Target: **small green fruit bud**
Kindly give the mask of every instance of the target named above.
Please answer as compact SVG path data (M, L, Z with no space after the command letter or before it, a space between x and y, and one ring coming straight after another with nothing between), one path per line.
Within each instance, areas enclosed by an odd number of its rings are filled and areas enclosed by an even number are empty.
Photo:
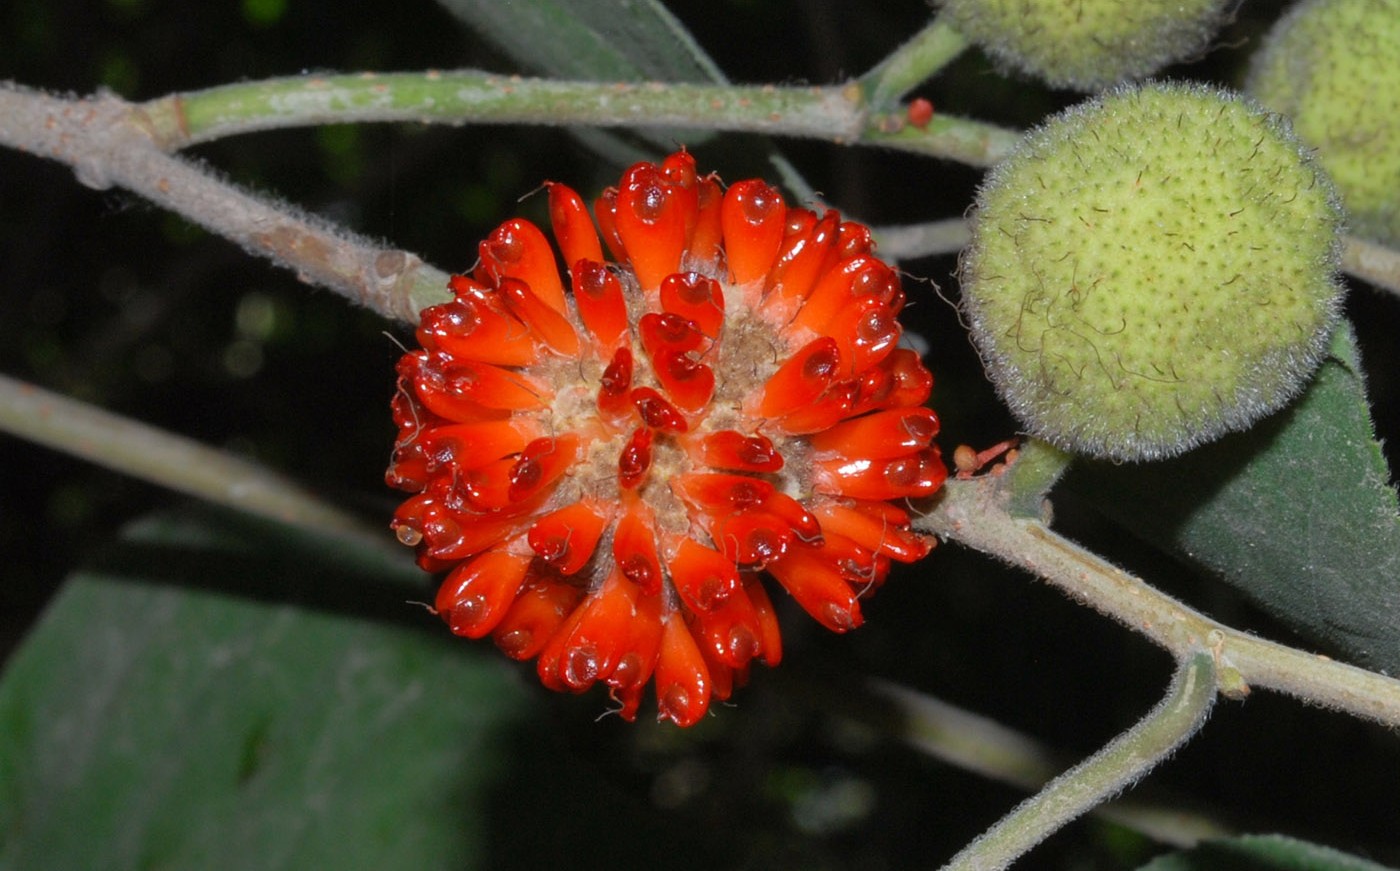
M1225 17L1226 0L1006 0L942 0L943 9L960 32L984 48L996 60L1022 72L1036 76L1052 86L1091 91L1150 74L1168 64L1201 51Z
M1340 210L1330 186L1280 119L1237 96L1201 86L1152 85L1112 92L1064 112L1033 132L1014 155L993 170L979 194L971 244L961 266L964 304L976 344L1002 397L1033 434L1067 450L1124 461L1167 457L1251 424L1295 396L1317 365L1338 312L1342 289L1337 280Z
M1318 160L1334 182L1348 210L1352 231L1388 243L1400 243L1400 0L1311 0L1299 4L1275 25L1262 50L1255 56L1246 89L1269 108L1290 116L1297 136L1317 150Z

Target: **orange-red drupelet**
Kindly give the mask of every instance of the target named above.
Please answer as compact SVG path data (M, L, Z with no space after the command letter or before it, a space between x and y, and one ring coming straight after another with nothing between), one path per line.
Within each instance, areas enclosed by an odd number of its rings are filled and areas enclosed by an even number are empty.
M549 688L578 692L606 683L624 718L635 719L646 684L655 682L660 718L690 726L743 681L754 659L775 666L781 657L780 632L763 576L768 573L817 621L840 633L862 624L860 601L884 580L892 560L911 562L926 556L934 541L911 530L909 514L894 501L927 496L941 487L947 471L935 444L939 419L926 406L933 379L914 351L898 347L904 293L895 271L875 257L869 230L836 214L789 206L777 190L756 179L723 188L716 176L697 176L693 157L681 150L658 164L635 164L588 209L576 192L560 183L547 184L554 244L530 221L508 220L481 243L476 269L451 281L455 300L422 311L417 349L402 356L393 413L399 431L387 482L412 494L396 512L392 526L426 571L447 573L433 606L455 634L492 639L511 658L536 660L540 679Z

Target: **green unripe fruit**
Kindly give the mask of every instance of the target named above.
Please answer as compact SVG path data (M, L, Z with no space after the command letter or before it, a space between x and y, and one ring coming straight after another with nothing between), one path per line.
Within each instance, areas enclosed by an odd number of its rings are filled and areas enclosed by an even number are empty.
M1275 25L1262 50L1255 57L1246 89L1267 107L1290 116L1297 136L1317 150L1317 158L1334 182L1348 210L1352 232L1385 242L1400 243L1400 0L1311 0L1301 3Z
M1092 91L1153 73L1168 64L1201 51L1225 17L1228 0L942 0L943 10L960 32L984 48L996 61L1038 78L1055 87Z
M1165 458L1247 425L1279 408L1298 392L1321 358L1341 301L1338 279L1340 209L1324 176L1279 118L1234 95L1200 86L1153 85L1113 92L1065 111L1031 134L1016 153L992 171L978 196L971 243L961 265L964 305L976 344L1001 396L1032 433L1069 451L1122 460Z

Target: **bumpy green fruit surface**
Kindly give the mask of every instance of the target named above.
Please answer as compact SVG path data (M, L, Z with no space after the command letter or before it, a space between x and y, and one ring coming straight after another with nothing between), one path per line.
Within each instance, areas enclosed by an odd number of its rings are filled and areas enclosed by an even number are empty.
M1041 79L1053 86L1091 91L1150 74L1168 64L1201 51L1224 18L1229 0L943 0L942 7L959 31L984 48L995 60Z
M1311 0L1299 4L1275 25L1262 50L1256 54L1246 89L1268 107L1290 116L1297 136L1317 150L1317 157L1334 182L1348 210L1352 230L1360 235L1391 243L1400 242L1400 0Z
M1337 279L1339 208L1330 186L1280 118L1234 95L1198 86L1154 85L1111 93L1071 108L1032 133L1016 153L992 171L978 196L972 240L961 265L964 305L977 347L998 390L1029 431L1069 451L1122 460L1168 457L1247 425L1279 408L1298 392L1322 356L1342 297Z

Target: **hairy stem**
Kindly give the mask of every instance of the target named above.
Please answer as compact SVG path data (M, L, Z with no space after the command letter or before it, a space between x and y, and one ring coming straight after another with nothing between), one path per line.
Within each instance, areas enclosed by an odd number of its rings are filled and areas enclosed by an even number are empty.
M1062 755L1040 742L992 720L896 684L878 679L870 681L870 691L880 700L892 705L900 720L896 723L877 722L920 752L961 768L1030 791L1042 788L1063 768ZM1165 844L1189 849L1203 840L1230 836L1233 831L1215 820L1185 809L1141 801L1118 800L1091 809L1093 813ZM869 705L861 712L868 721L873 717L869 709L879 705Z
M1395 293L1400 294L1400 253L1381 244L1353 237L1346 237L1342 258L1343 270L1355 277L1360 278L1382 289Z
M260 466L208 446L0 374L0 431L4 431L159 485L278 522L327 534L385 541L360 520L337 509L288 480Z
M948 159L978 167L989 167L1009 156L1021 142L1021 132L987 123L938 113L923 129L908 124L904 112L883 115L873 115L859 143L886 147L932 157Z
M967 39L950 26L941 16L936 16L930 23L858 80L870 104L877 107L886 107L931 77L961 54L969 45Z
M0 84L0 144L69 164L81 182L97 189L122 186L251 251L294 269L302 280L328 288L391 318L413 322L422 308L447 299L447 275L408 252L378 245L334 225L228 183L207 170L164 152L222 136L270 128L356 121L582 123L636 126L650 123L812 136L892 145L975 163L994 161L1019 138L1013 131L941 117L922 132L867 119L858 87L800 88L575 83L498 77L476 72L288 78L230 85L134 105L112 96L67 100L9 84Z
M1113 740L1095 755L1061 775L970 844L945 866L946 871L991 871L1002 870L1060 828L1137 781L1191 737L1206 720L1216 698L1215 663L1211 654L1200 650L1187 658L1176 673L1164 699L1136 725Z
M1037 438L1026 438L1019 447L1017 459L1005 468L1002 486L1007 493L1006 509L1014 516L1040 519L1048 516L1049 508L1046 498L1051 488L1069 467L1073 459L1071 455Z
M744 86L680 83L601 83L518 77L465 70L418 73L365 73L329 76L299 76L227 85L159 98L141 106L164 148L174 149L218 138L262 130L338 123L409 122L429 124L498 123L626 127L649 126L735 130L778 135L813 136L846 140L857 138L864 124L860 90L847 86L809 87Z
M302 280L331 289L386 316L415 322L420 308L447 299L447 274L428 266L413 254L378 245L331 224L225 182L203 167L162 152L140 114L132 105L114 97L64 99L10 86L0 87L0 143L72 166L79 181L93 188L124 187L247 249L293 269Z
M884 256L897 260L944 255L958 252L971 241L970 225L965 218L952 218L924 223L871 228L880 246L880 253Z
M919 528L995 556L1047 580L1076 599L1131 628L1183 659L1204 648L1215 655L1221 692L1240 698L1256 686L1283 692L1312 703L1400 728L1400 681L1240 632L1202 615L1047 528L1037 519L1013 516L1007 508L1011 496L1003 482L992 476L948 483L938 507L915 523Z
M1018 132L966 119L938 115L923 131L905 125L901 114L870 116L861 87L855 83L830 86L742 86L675 83L620 83L580 82L496 75L475 71L425 72L276 78L171 95L142 104L139 110L161 148L172 150L222 137L275 128L359 122L570 124L610 127L656 126L758 133L877 145L981 165L997 162L1021 139Z

